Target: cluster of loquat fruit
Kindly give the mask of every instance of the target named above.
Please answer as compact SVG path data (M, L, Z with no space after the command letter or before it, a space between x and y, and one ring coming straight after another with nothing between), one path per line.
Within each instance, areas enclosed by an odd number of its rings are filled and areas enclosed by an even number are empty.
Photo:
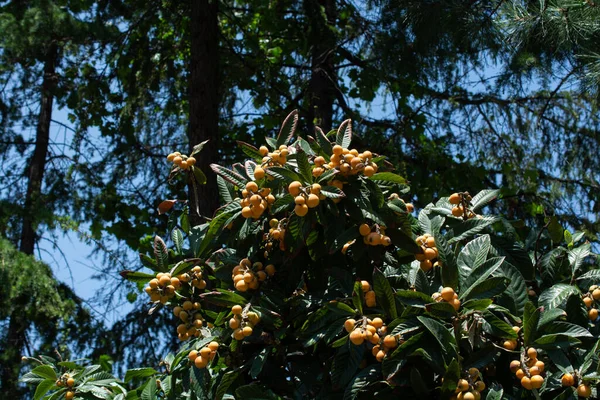
M189 360L194 363L195 367L202 369L206 367L210 361L214 359L219 346L219 343L215 341L212 341L198 351L192 349L188 355Z
M171 273L158 273L154 279L150 280L149 285L145 288L145 292L149 295L152 302L160 302L164 304L175 295L175 291L181 287L181 282L179 278L175 277L171 277Z
M373 225L372 227L365 223L364 223L359 226L359 232L363 238L364 243L371 246L376 246L381 245L386 247L392 244L391 239L385 235L385 228L377 225Z
M196 159L192 156L189 157L179 152L170 153L167 157L167 160L171 162L175 165L183 170L185 170L192 166L196 164Z
M206 288L207 284L205 280L203 279L203 275L202 270L200 266L194 266L189 273L180 274L178 277L180 281L185 283L190 282L195 288L202 289Z
M332 169L336 168L342 176L355 175L361 172L367 177L373 176L377 172L378 168L377 164L372 161L373 155L369 150L360 153L355 149L350 150L339 145L334 145L332 149L333 153L327 166ZM320 176L325 169L324 167L325 161L322 156L320 160L315 159L315 169L319 169L320 173L316 176ZM315 171L313 169L313 176L315 175Z
M269 150L266 146L262 146L258 149L260 154L263 158L261 164L256 166L254 172L255 179L262 179L265 175L265 170L273 166L281 166L285 165L287 161L287 157L289 154L289 150L287 145L281 145L278 150L271 152Z
M284 220L280 221L274 218L269 221L269 231L264 233L263 235L264 257L269 258L270 251L272 250L275 241L279 241L279 246L280 250L285 251L284 236L285 238L285 229L282 225Z
M592 285L589 289L588 293L583 295L583 301L588 309L588 316L589 320L593 322L597 320L599 313L598 309L594 307L595 305L595 301L600 300L600 287L597 285Z
M460 307L461 302L458 298L458 294L450 287L444 287L440 292L436 292L432 294L432 299L437 302L443 301L448 303L452 305L457 312Z
M194 337L199 337L201 334L200 329L203 325L203 320L202 315L198 313L193 313L201 308L200 303L187 300L183 302L182 306L175 306L173 309L173 314L183 322L178 325L176 330L178 335L178 340L184 341Z
M57 379L55 383L57 387L65 387L69 389L72 389L75 384L75 380L70 374L66 373ZM69 400L73 399L75 395L75 391L73 390L69 390L65 392L65 399Z
M295 206L294 210L295 214L301 217L305 216L310 208L314 208L318 206L321 200L325 198L321 196L321 185L317 183L303 187L301 182L297 181L292 181L288 187L288 191L294 198Z
M537 359L538 354L536 348L531 347L526 350L526 356L521 359L523 360L513 360L510 365L511 372L515 373L516 378L520 380L521 386L527 390L538 389L544 384L544 377L541 375L544 371L545 365L543 361Z
M244 218L251 218L258 219L264 212L271 205L275 202L275 198L271 193L271 189L267 188L263 188L259 190L258 185L252 181L247 183L245 189L242 190L242 198L240 202L242 209L241 213Z
M373 291L369 282L362 279L361 284L361 288L364 294L365 303L367 307L371 307L371 308L376 306L376 295L374 291Z
M589 398L592 394L592 390L590 385L586 382L581 382L578 386L576 390L578 396L584 398ZM576 383L577 373L572 374L567 372L561 378L561 382L562 386L569 387L573 387Z
M232 278L234 283L235 289L241 292L245 292L250 289L254 290L259 287L259 282L262 282L266 280L267 276L272 276L275 274L276 270L273 264L270 264L264 267L262 262L257 262L253 263L247 258L243 258L240 263L233 268L232 273Z
M450 204L454 205L451 212L453 216L458 217L468 218L472 218L476 215L467 207L472 198L468 192L462 192L458 193L453 193L449 198Z
M379 362L381 362L389 350L397 347L398 343L396 337L391 335L387 335L387 328L381 318L377 317L372 320L365 317L358 321L353 319L349 319L344 322L344 328L349 334L350 341L355 345L359 346L366 342L373 344L372 353Z
M486 387L485 383L480 379L480 371L476 368L470 368L457 383L457 387L455 391L456 395L450 398L453 400L481 400L481 393Z
M233 317L229 321L229 326L233 331L232 335L235 340L242 340L246 337L252 335L253 331L253 327L257 325L260 321L259 315L255 312L243 308L239 305L233 305L232 310Z
M425 272L429 271L432 267L436 267L441 265L437 259L439 255L438 251L436 247L435 240L433 236L427 233L426 234L417 237L416 241L421 247L424 253L416 254L415 256L416 260L420 261L420 268Z

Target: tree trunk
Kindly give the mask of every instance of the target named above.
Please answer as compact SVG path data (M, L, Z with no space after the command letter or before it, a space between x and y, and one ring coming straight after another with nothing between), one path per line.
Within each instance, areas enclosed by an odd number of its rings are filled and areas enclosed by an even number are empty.
M336 94L337 76L334 66L334 55L336 44L336 37L329 25L334 25L337 17L337 11L335 5L335 0L304 0L304 6L306 15L310 22L309 32L309 39L312 47L311 76L309 84L309 93L308 124L311 132L313 125L318 125L326 132L332 129L333 105ZM326 22L319 18L322 14L321 7L325 10Z
M209 140L202 151L197 156L197 166L207 175L207 185L189 185L190 211L190 221L193 227L203 221L198 214L202 216L212 217L219 204L216 176L209 166L218 161L219 127L219 64L218 55L219 45L218 0L191 0L191 58L189 82L189 129L188 134L190 149L202 141Z
M55 69L58 55L58 47L53 43L48 51L44 66L44 72L41 90L40 110L36 132L36 142L35 149L30 161L28 175L28 186L25 201L23 221L20 244L20 251L32 255L36 241L35 222L35 216L40 204L41 191L49 143L50 127L53 103L53 94L56 83ZM18 383L21 360L21 354L25 343L28 324L24 308L28 302L27 298L19 297L13 306L7 334L7 345L3 358L6 364L2 367L0 392L7 398L20 398Z

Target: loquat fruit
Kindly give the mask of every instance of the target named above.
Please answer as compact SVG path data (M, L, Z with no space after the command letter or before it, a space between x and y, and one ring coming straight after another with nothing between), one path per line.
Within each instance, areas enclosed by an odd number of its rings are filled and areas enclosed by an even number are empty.
M575 383L575 379L573 375L569 373L565 373L561 378L561 382L562 386L569 387L573 386Z
M577 394L579 397L588 398L590 397L592 393L591 388L588 384L584 383L581 383L577 388Z

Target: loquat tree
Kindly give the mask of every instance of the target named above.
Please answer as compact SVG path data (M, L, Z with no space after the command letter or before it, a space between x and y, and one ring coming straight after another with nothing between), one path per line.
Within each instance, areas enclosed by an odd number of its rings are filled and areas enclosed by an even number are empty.
M485 206L499 199L499 190L485 190L474 195L459 191L428 205L417 213L407 200L410 189L404 178L394 172L384 155L351 148L352 126L350 119L326 134L319 129L305 140L294 135L299 116L293 111L285 120L278 136L258 148L244 142L239 145L250 160L229 168L213 164L223 205L209 222L191 227L184 201L166 201L158 207L169 215L170 244L156 236L153 255L141 254L142 264L152 272L123 271L121 276L138 284L149 295L149 318L160 311L174 314L173 332L181 341L180 351L166 355L159 365L129 370L121 380L114 377L106 366L42 357L23 360L33 365L22 381L37 385L35 399L386 399L399 398L485 399L597 397L599 338L598 310L600 273L591 246L582 233L565 231L555 217L548 216L541 229L485 212ZM194 164L201 154L172 153L167 158L172 162L171 179L202 179L202 172Z

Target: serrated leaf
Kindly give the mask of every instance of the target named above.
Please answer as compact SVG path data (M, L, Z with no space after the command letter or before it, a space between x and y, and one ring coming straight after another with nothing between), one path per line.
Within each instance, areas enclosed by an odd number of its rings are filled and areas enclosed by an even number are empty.
M367 389L370 384L377 381L381 378L381 365L371 365L361 371L357 374L346 388L344 395L343 400L358 400L361 393L364 389Z
M56 381L57 377L55 369L48 365L40 365L31 370L31 373L46 379L51 379L55 381Z
M462 221L461 223L454 227L455 236L447 242L451 244L458 242L481 232L487 227L497 222L501 221L501 217L487 216L479 216L481 217L472 218L466 221Z
M50 379L46 379L41 382L38 385L34 394L33 400L38 400L42 398L54 385L56 381L57 380Z
M285 119L278 134L276 143L276 147L279 148L279 146L289 143L293 137L294 137L298 122L298 110L293 110Z
M124 379L126 383L131 381L133 379L140 378L144 378L152 376L158 373L155 369L151 368L134 368L136 369L131 369L127 370Z
M425 316L418 316L417 318L436 340L443 351L442 356L447 362L458 357L456 342L453 335L446 328L446 327L436 320Z
M457 259L457 263L459 270L461 283L467 280L473 270L477 268L485 262L489 253L491 246L490 235L482 235L468 242L461 250Z
M576 294L580 294L579 289L575 286L559 283L544 291L539 297L538 303L539 305L549 309L556 308L561 304L571 295Z
M585 258L589 256L591 251L591 243L587 243L572 249L568 251L568 258L571 266L572 276L575 276L577 272L581 267Z
M303 181L302 177L295 172L283 167L270 167L265 170L268 175L272 176L277 179L280 179L288 183L295 181Z
M460 367L457 360L453 359L447 369L444 375L442 387L441 386L442 393L449 395L453 394L457 386L461 374Z
M500 197L500 189L484 189L478 193L472 198L471 202L473 211L476 212L478 211L486 205Z
M352 295L352 302L356 310L358 310L358 313L361 314L363 313L363 307L362 309L363 300L364 294L363 296L362 286L360 281L356 281L354 284Z
M343 198L346 196L343 191L336 187L332 186L324 186L323 188L322 186L320 193L324 196L328 198L336 199L339 198Z
M154 239L153 246L155 258L157 263L157 267L161 269L161 270L165 270L168 266L168 250L166 244L160 236L156 235Z
M171 234L171 238L174 244L177 253L181 253L182 252L183 244L183 236L182 231L176 228L172 230Z
M303 179L304 182L312 182L312 169L307 156L305 152L301 151L296 153L296 158L298 166L298 170Z
M506 322L497 317L495 314L488 310L483 313L483 317L484 321L489 325L484 328L490 333L495 336L508 339L516 339L517 335L512 326Z
M331 369L331 379L333 387L345 387L354 376L363 358L365 345L357 346L349 342L345 347L340 347L335 355Z
M255 356L252 362L250 370L250 375L252 379L256 379L260 373L268 357L271 347L267 346L262 349L259 354Z
M190 155L190 156L194 156L200 152L201 152L203 148L209 141L210 140L206 140L194 146Z
M216 174L220 176L226 181L231 183L239 188L244 188L246 184L247 180L243 176L236 172L228 169L217 164L211 164L210 167Z
M503 276L511 281L502 296L497 299L497 303L504 306L508 309L515 315L522 315L524 306L528 299L528 292L527 285L523 276L517 268L505 260L495 274Z
M470 272L465 281L461 283L461 288L460 299L462 300L473 286L478 284L484 281L489 277L498 269L504 261L504 257L496 257L488 259L484 262L478 267Z
M531 342L534 340L537 335L538 324L541 316L540 313L540 309L535 307L532 302L527 302L524 307L523 324L522 331L523 329L523 338L525 346L530 346Z
M341 123L337 131L336 136L336 143L344 148L349 148L352 138L352 123L349 118Z
M387 279L379 269L375 269L373 273L373 283L375 294L376 292L377 303L385 312L388 315L393 319L397 318L397 313L395 300L393 291L391 285Z
M216 291L206 293L202 294L202 298L209 302L217 305L226 306L232 306L237 304L242 305L247 303L246 299L238 294L227 290L221 289L216 289Z
M221 379L215 393L215 400L221 400L224 396L230 387L232 383L236 380L240 373L236 370L232 370L225 373ZM252 374L253 378L256 377ZM263 351L267 349L265 348ZM253 365L254 368L254 362Z
M373 181L379 181L400 184L407 184L406 179L398 175L391 172L380 172L373 175L372 176L368 178Z
M489 387L488 392L486 398L486 400L501 400L504 398L503 395L503 390L502 386L495 383Z
M425 310L430 314L436 317L444 319L448 319L453 317L457 315L455 308L449 303L445 302L437 302L435 303L430 303L425 306Z
M245 142L238 140L236 140L236 141L238 145L246 155L257 161L262 159L262 156L257 148L254 146Z
M548 225L548 232L550 235L551 240L556 244L562 241L564 229L563 228L558 221L558 219L555 215L550 217L550 222Z
M419 291L405 290L399 290L394 294L399 300L402 304L418 307L424 308L428 304L432 303L433 299L429 296Z
M433 232L433 234L438 252L440 261L442 265L440 271L441 269L442 284L446 287L451 287L457 291L459 284L459 274L456 259L453 251L449 243L439 231Z
M157 391L156 379L152 378L150 378L147 382L141 394L141 399L144 400L156 400L156 389Z
M321 128L316 126L315 129L315 134L318 145L320 146L327 161L329 161L329 157L332 153L332 147L331 143L327 137L325 135Z

